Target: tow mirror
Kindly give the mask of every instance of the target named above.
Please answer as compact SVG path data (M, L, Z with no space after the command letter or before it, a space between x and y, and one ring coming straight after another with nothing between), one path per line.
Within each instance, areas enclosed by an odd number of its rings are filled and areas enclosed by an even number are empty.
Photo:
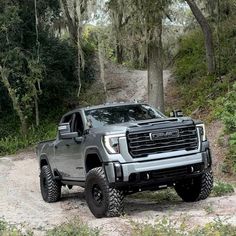
M174 110L170 112L170 117L183 117L183 113L182 110Z
M78 137L78 132L71 132L70 123L60 123L58 129L60 138L63 139L69 139Z

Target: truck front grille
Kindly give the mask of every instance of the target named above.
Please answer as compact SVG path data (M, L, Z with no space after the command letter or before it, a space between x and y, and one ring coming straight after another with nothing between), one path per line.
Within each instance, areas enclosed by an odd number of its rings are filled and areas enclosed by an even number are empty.
M128 149L132 157L137 158L144 157L151 154L158 154L166 152L171 152L175 151L184 150L188 151L198 149L198 138L197 131L195 126L187 126L187 127L163 129L155 129L147 131L128 131L127 134Z

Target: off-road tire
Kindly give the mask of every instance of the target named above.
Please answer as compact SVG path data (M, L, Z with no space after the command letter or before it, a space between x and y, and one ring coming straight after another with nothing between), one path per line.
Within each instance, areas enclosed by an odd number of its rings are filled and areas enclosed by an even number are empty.
M178 195L186 202L193 202L206 199L210 194L213 187L213 174L211 168L201 175L201 176L193 178L191 181L186 181L176 184L175 189Z
M44 201L48 202L49 203L55 202L59 200L61 196L61 184L59 181L55 180L52 174L50 167L47 165L46 165L42 167L40 175L40 183L41 193Z
M89 171L87 175L85 187L85 195L87 203L91 212L92 212L95 217L99 218L107 216L108 217L112 217L119 216L122 214L123 210L123 205L124 195L123 191L120 190L112 187L109 187L107 180L102 167L98 167ZM100 194L100 199L96 200L94 199L97 197L95 193L95 189L98 189Z

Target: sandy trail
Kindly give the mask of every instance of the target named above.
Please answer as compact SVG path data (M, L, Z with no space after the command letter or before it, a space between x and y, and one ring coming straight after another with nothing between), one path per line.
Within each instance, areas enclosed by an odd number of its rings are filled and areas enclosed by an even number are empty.
M23 228L28 228L33 229L35 235L44 235L45 230L77 217L92 227L97 227L101 229L101 235L113 236L124 235L130 235L131 229L130 219L140 222L148 222L152 223L163 216L167 216L171 219L176 220L187 218L189 226L199 224L201 225L213 220L217 217L236 225L236 194L229 196L210 198L204 201L196 203L184 203L180 200L170 201L165 201L161 203L157 203L150 201L128 198L125 201L125 216L118 218L108 218L96 219L90 212L86 204L82 188L75 187L71 190L63 188L62 200L56 203L48 204L42 200L39 187L39 175L38 164L33 150L28 150L12 156L7 156L0 159L0 218L3 217L9 222L18 225L23 225ZM141 100L146 99L147 76L145 71L129 71L123 68L110 74L110 78L114 78L115 84L109 86L114 88L109 91L110 101L117 100ZM169 71L164 72L166 87L171 75ZM114 89L115 85L118 88Z
M118 66L110 65L106 72L106 78L108 90L108 101L110 102L121 101L146 101L148 100L147 91L147 71L143 70L130 70L126 68ZM171 78L171 72L168 70L164 70L163 73L164 87L165 89L168 83L168 82Z

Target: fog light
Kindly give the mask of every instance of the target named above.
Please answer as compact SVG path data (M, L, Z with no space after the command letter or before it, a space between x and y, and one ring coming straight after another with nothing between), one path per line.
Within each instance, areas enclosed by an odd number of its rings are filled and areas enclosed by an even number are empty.
M122 167L120 163L114 163L114 166L116 178L118 181L121 177L122 179L123 174L122 171Z

